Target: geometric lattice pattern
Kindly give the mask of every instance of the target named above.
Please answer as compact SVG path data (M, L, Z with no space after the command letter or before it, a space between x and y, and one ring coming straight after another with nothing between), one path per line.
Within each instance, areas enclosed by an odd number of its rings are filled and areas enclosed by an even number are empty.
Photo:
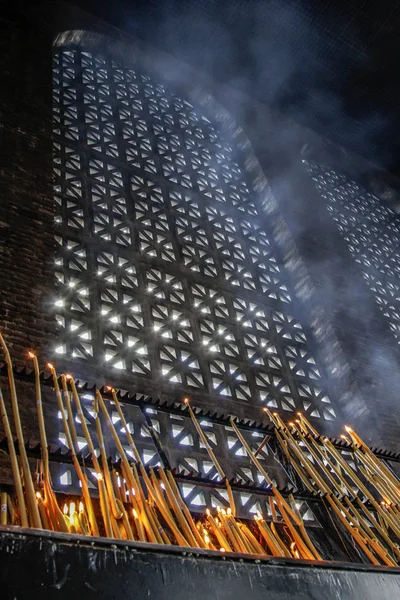
M162 446L169 466L180 473L220 481L220 477L190 418L146 408L143 413L139 408L127 405L121 405L130 432L144 464L148 467L156 467L163 464L153 440L149 427L155 430L159 442ZM251 486L262 487L266 485L265 479L251 462L232 428L203 420L201 425L227 477ZM206 486L192 482L180 483L181 493L191 510L202 512L208 507L229 506L228 494L225 487ZM250 517L258 511L270 514L269 498L248 488L246 492L234 491L234 497L238 512L243 518ZM258 455L259 461L268 471L276 485L293 484L287 473L275 458L270 446L266 444ZM54 481L57 490L72 493L79 493L79 482L74 468L70 465L56 466ZM88 427L95 445L96 452L101 452L96 446L96 429L93 423L94 412L92 407L93 397L92 393L83 393L81 397L81 402ZM109 405L110 416L128 457L133 456L123 427L118 412ZM115 462L120 458L111 439L106 426L103 425L107 455ZM243 432L252 450L256 451L263 439L262 432ZM83 456L89 453L78 416L74 420L78 436L78 443ZM304 518L309 522L314 521L314 516L307 502L298 501L297 505ZM94 472L87 468L89 479L89 486L97 487ZM60 434L58 442L62 448L66 445L65 435Z
M257 206L257 193L252 189L237 142L215 119L137 69L126 68L88 52L73 48L58 50L54 57L54 132L55 200L57 204L57 259L58 295L54 302L61 333L55 350L60 355L135 374L136 378L156 378L161 387L190 391L195 389L213 397L243 402L261 402L274 409L287 411L302 410L314 417L333 420L336 415L322 387L320 372L311 353L306 333L297 319L289 287L272 240L262 224Z
M337 227L354 259L360 266L362 275L373 295L397 342L400 343L400 222L398 216L370 193L362 189L353 181L329 168L309 162L305 162L308 171L311 175Z

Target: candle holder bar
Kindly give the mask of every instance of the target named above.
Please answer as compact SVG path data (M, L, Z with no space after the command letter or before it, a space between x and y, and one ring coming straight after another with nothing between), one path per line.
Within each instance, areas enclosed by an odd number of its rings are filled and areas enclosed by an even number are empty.
M118 391L117 396L121 403L140 408L152 408L158 411L179 416L189 417L188 407L179 400L166 400L139 394ZM240 419L235 422L240 429L259 433L276 437L275 429L272 423L267 424L252 419ZM211 422L216 425L229 426L230 415L225 415L219 411L212 411L197 407L194 409L197 417ZM76 380L76 385L80 393L94 393L98 388L104 398L112 401L112 394L106 387L100 388L85 381ZM400 463L400 454L383 448L369 447L370 451L378 458L385 461ZM35 375L33 369L25 367L13 369L15 380L35 383ZM347 440L336 437L329 437L330 442L340 451L351 451L352 446ZM40 378L41 385L53 388L53 379L44 371L40 371ZM7 366L3 362L0 366L0 376L7 377Z
M207 477L179 472L176 468L172 468L171 472L174 478L177 483L186 483L220 489L224 489L225 485L224 481ZM232 478L228 481L235 492L250 493L269 497L273 495L272 491L265 487ZM292 486L288 485L279 487L279 491L285 498L292 494L295 498L303 501L320 503L322 499L321 495L316 493L312 494L302 490L296 490ZM71 452L65 452L60 445L55 449L49 448L49 460L51 463L72 465L73 461ZM41 460L41 447L40 443L34 444L28 443L25 444L25 450L29 458ZM93 468L92 455L79 453L77 457L80 464L89 468ZM113 461L111 457L107 457L107 462L109 467L121 472L121 461ZM0 450L8 454L7 440L4 436L0 441ZM18 440L14 440L14 444L18 457L20 454ZM146 472L150 473L150 468L146 468Z

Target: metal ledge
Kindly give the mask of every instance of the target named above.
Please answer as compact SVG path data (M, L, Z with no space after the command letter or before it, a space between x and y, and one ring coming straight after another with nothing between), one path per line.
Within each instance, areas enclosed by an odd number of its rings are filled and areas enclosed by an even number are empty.
M224 554L219 552L105 539L10 527L0 527L0 583L3 598L13 600L31 597L38 591L42 600L71 598L72 593L78 598L100 598L104 599L125 598L165 600L201 600L239 600L245 597L251 600L314 600L323 598L327 600L393 600L400 597L400 569L367 565L332 562L311 562L302 560L260 557L256 555Z

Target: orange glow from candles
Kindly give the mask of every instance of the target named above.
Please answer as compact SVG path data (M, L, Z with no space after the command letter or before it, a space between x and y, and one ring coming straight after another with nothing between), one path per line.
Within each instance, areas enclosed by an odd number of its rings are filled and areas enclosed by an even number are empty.
M293 554L294 552L294 556L297 558L301 558L300 557L298 550L296 548L295 542L292 542L290 546L290 549Z
M85 424L79 398L86 388L73 372L57 375L58 361L43 363L52 376L59 409L58 417L63 420L65 445L70 448L83 491L77 496L62 496L53 492L51 480L45 479L48 467L48 453L41 402L39 363L43 352L39 349L23 352L31 360L34 371L41 438L42 462L38 461L28 506L21 501L12 524L19 524L25 514L29 526L34 521L30 511L38 511L43 529L89 535L99 535L96 518L103 517L105 536L112 538L184 545L224 552L257 552L267 555L322 560L303 526L303 519L299 515L296 492L289 494L289 505L266 470L259 466L256 456L273 435L287 452L286 456L305 486L313 493L321 492L344 527L373 564L392 566L400 564L400 549L395 541L400 536L399 499L400 484L396 474L392 473L380 458L380 454L369 447L350 426L341 424L334 437L321 436L308 420L308 412L293 412L290 421L279 412L273 412L266 404L260 409L268 415L271 428L254 455L254 465L263 473L270 489L274 494L267 505L253 514L248 514L247 519L253 518L253 527L236 517L233 496L204 508L203 516L194 517L180 488L181 478L165 467L150 469L152 479L146 478L147 469L142 465L140 456L131 463L129 458L120 473L116 471L116 464L108 471L104 462L100 464L92 447L93 464L81 467L75 448L80 446L70 431L76 421ZM92 401L95 417L101 417L98 413L107 396L110 406L119 406L120 389L103 383L104 401L100 391L83 396L85 400ZM191 416L205 448L213 445L196 419L197 408L195 398L177 396L187 409L186 417ZM113 414L108 416L108 410L102 408L107 423L115 434L113 438L120 455L124 455ZM240 433L239 418L231 415L229 419L249 457L253 459L250 445ZM98 486L92 485L96 499L100 496L100 509L94 514L90 494L83 484L90 485L86 473L92 483L98 482ZM360 463L359 469L345 459L350 452L355 454L354 460ZM222 477L217 459L209 449L209 454ZM77 417L72 411L71 404L74 399L77 405ZM225 477L228 493L232 494L229 480ZM100 449L104 449L99 425ZM120 417L125 421L124 413L118 408ZM261 436L255 426L254 437ZM122 434L129 429L125 422ZM281 540L279 527L284 528ZM15 479L20 471L17 464ZM64 397L69 413L64 407Z

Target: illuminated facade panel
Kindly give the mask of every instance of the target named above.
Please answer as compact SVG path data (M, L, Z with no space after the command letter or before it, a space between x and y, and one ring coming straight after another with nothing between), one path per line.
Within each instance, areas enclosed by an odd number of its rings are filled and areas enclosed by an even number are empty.
M273 409L290 412L300 409L317 418L334 419L336 414L322 386L320 369L315 363L307 334L297 318L288 278L283 271L276 246L265 226L266 217L246 167L241 146L233 134L203 108L176 95L139 68L132 69L78 48L59 49L54 56L54 140L55 198L57 205L57 296L55 304L60 331L55 350L56 355L117 372L133 373L137 381L154 380L161 389L203 393L211 398L264 404Z

